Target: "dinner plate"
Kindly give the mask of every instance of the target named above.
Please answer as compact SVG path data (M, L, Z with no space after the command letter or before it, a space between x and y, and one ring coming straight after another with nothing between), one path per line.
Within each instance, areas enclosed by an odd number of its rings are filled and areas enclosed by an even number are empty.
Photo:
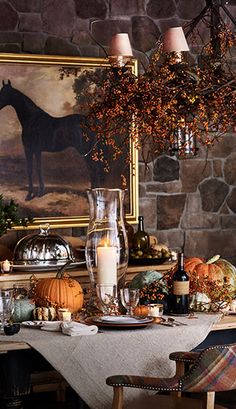
M23 321L22 323L21 321L21 326L27 327L30 328L40 328L45 325L45 322L43 321Z
M114 329L133 329L143 327L150 325L154 322L153 318L148 317L144 319L140 318L141 319L125 320L115 320L111 321L102 319L103 317L98 316L97 318L96 316L87 319L87 322L91 324L96 325L99 327L102 327Z
M122 315L120 316L103 316L98 318L99 321L104 322L116 324L127 324L142 323L149 322L149 318L145 317L138 317L127 315Z
M34 265L26 264L28 265L18 264L19 265L15 264L13 266L13 270L22 272L23 271L27 272L28 271L36 272L45 271L55 271L62 267L65 263L61 263L63 264L58 264L38 265ZM86 263L85 259L81 261L79 261L73 262L67 266L67 270L75 268Z

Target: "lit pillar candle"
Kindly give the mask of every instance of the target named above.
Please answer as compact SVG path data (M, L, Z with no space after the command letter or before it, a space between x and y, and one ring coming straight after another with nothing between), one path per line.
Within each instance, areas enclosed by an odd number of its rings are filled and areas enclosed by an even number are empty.
M117 285L117 264L116 260L117 258L116 251L116 247L108 246L98 246L97 249L97 280L98 284L110 284Z
M5 260L4 262L3 260L2 267L3 272L8 273L6 272L10 272L11 268L11 265L9 261L7 260Z
M71 312L67 309L58 309L58 317L60 321L71 321Z

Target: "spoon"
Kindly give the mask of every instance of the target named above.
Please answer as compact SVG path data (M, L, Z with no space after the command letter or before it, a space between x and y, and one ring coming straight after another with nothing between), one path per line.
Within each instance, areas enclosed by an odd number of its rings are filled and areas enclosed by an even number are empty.
M173 324L174 325L179 326L183 325L186 326L187 324L180 322L171 317L168 317L167 322L169 322Z
M174 327L175 326L174 323L169 321L164 318L162 318L160 324L166 326Z

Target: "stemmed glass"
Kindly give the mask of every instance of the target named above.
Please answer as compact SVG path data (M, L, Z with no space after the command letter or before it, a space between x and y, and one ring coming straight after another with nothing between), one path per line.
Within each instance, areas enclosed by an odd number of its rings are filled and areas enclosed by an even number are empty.
M10 291L6 291L8 292L2 292L0 295L0 315L1 327L3 328L4 325L9 322L12 317L14 309L14 301L12 297L12 295Z
M117 285L109 284L97 284L96 287L97 295L100 301L104 311L102 311L108 315L117 315L118 311L118 304L117 289Z
M122 305L126 308L126 315L133 315L133 311L134 309L137 305L139 301L139 289L123 288L124 289L120 289L120 297Z

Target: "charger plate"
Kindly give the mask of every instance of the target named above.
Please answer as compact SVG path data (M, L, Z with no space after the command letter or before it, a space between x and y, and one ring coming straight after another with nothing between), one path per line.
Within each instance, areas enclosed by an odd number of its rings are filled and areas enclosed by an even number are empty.
M109 317L107 316L103 317L99 316L95 316L93 317L87 318L86 322L90 324L96 325L99 327L104 327L114 329L133 329L142 327L146 327L152 324L153 324L154 320L152 317L148 317L142 318L137 317L136 319L129 316L117 316L107 318Z

